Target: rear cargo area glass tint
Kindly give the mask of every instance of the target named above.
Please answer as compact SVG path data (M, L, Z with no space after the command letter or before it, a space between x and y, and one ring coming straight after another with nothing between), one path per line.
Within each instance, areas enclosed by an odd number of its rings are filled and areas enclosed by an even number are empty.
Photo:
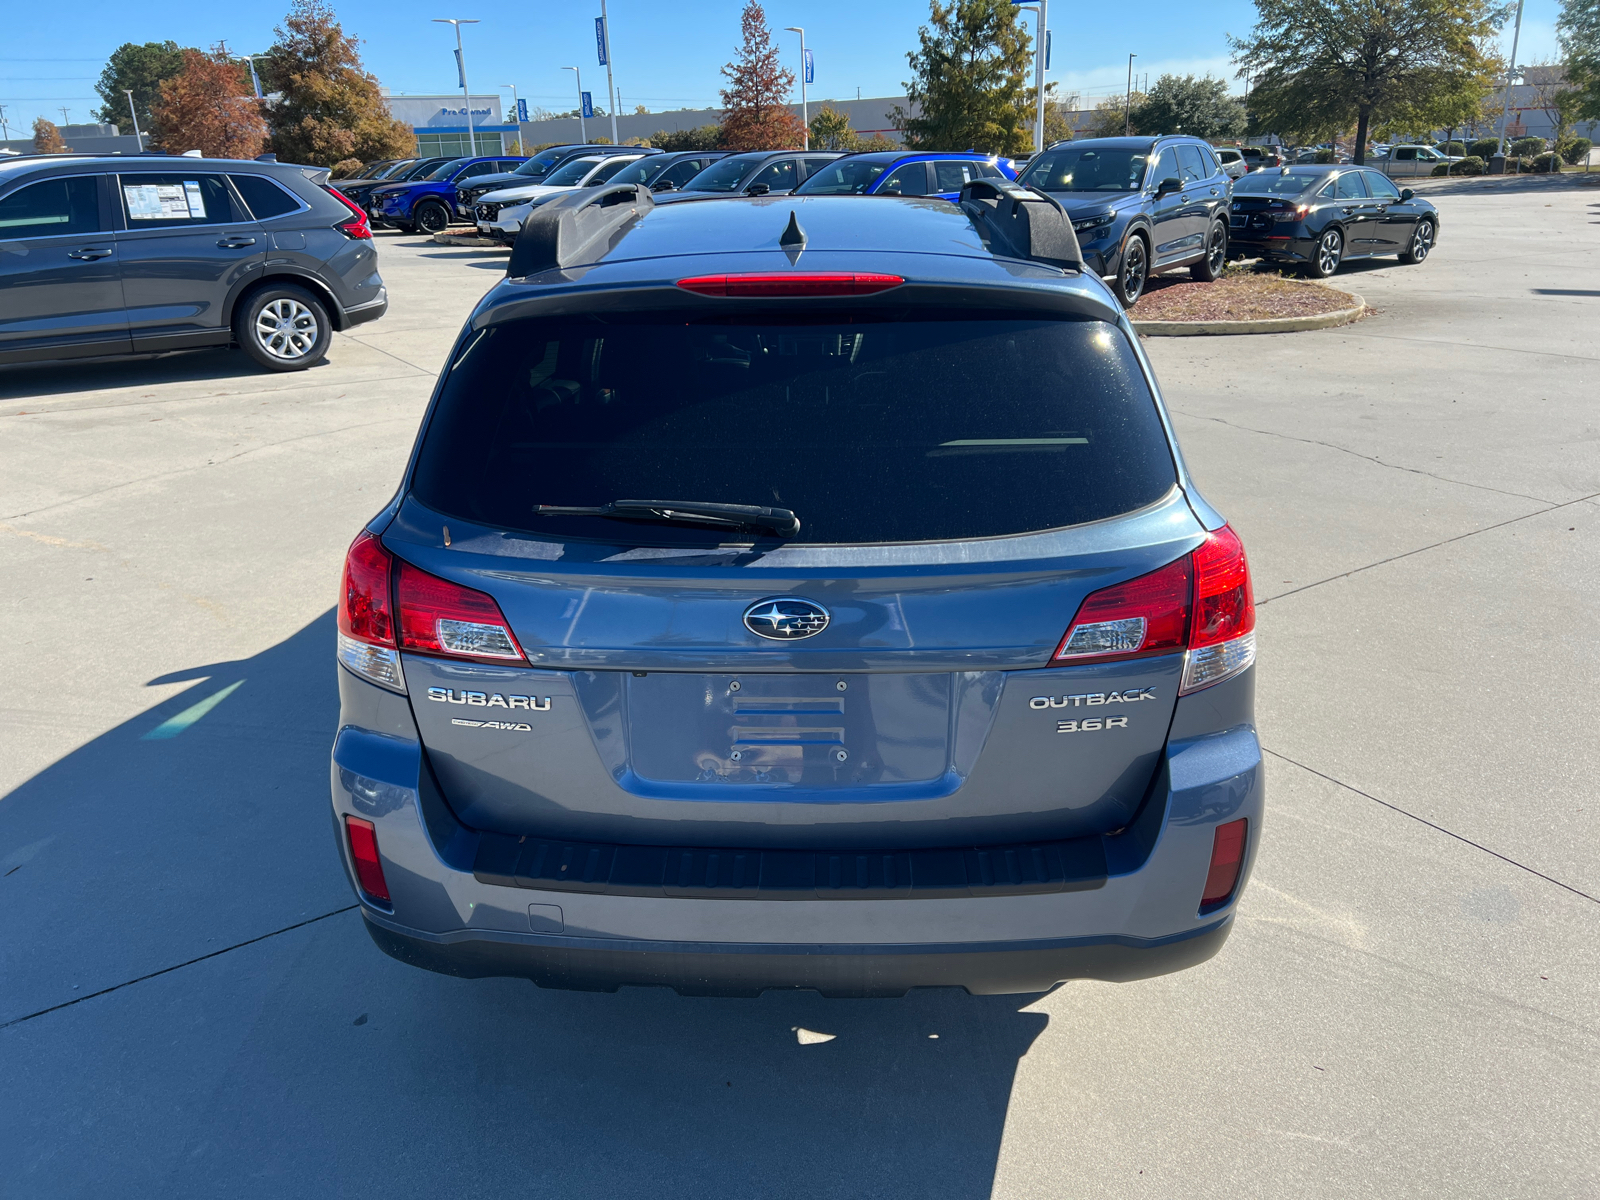
M649 545L700 545L770 536L586 516L539 516L535 506L600 506L619 499L699 501L788 508L800 519L799 543L864 543L962 539L1038 531L1120 515L1156 501L1176 483L1175 468L1152 396L1125 337L1101 321L1045 319L869 319L763 316L760 322L689 321L676 317L525 319L487 328L457 358L423 442L413 483L417 498L434 510L484 524L550 536Z

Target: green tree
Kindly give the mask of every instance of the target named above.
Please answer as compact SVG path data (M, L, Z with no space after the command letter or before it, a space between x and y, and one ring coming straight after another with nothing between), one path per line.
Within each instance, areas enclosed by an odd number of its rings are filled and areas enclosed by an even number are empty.
M1143 132L1139 127L1137 118L1146 96L1137 90L1131 94L1131 106L1125 93L1105 98L1097 104L1091 118L1090 135L1096 137L1108 137L1123 136L1130 126L1133 133ZM1125 116L1130 105L1135 119L1130 123Z
M773 45L765 14L758 0L748 0L741 15L742 41L736 58L722 69L730 84L721 93L724 114L721 126L721 145L732 151L799 148L805 136L805 125L789 110L788 101L796 80L792 72L780 66L778 46Z
M658 131L649 138L651 146L670 152L714 150L720 147L721 127L715 124L708 124L694 128L671 131Z
M1355 126L1354 161L1362 163L1371 131L1379 126L1448 127L1465 123L1493 82L1498 63L1490 43L1504 19L1504 10L1490 0L1255 0L1258 20L1248 39L1230 39L1240 74L1254 77L1249 105L1257 128L1310 141Z
M1600 4L1593 0L1562 0L1561 12L1557 22L1557 31L1569 82L1577 93L1574 117L1580 120L1600 119Z
M376 78L365 70L358 52L359 40L345 33L333 10L322 0L294 0L263 65L263 90L281 92L282 98L269 109L272 148L281 160L330 166L350 158L369 160L400 157L415 152L416 138L409 125L393 119L383 101Z
M849 152L855 150L860 139L845 112L826 104L811 119L809 127L811 148L817 150Z
M124 89L131 90L141 132L159 134L151 111L161 84L179 73L184 67L183 49L171 40L140 44L124 43L111 54L94 88L104 102L95 114L97 121L116 124L120 133L133 134L133 123Z
M954 151L972 149L1005 155L1024 155L1032 150L1032 119L1034 114L1029 78L1032 45L1018 9L1006 0L931 0L929 24L919 30L920 49L907 54L913 78L904 84L912 112L897 107L888 115L910 148Z
M1204 138L1235 137L1245 129L1245 114L1240 102L1229 94L1226 81L1208 76L1163 74L1134 110L1134 125L1141 133L1154 134L1182 133Z

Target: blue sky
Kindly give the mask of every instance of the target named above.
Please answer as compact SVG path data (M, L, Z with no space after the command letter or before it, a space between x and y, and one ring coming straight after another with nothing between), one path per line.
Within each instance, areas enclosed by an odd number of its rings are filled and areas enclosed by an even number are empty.
M465 28L469 80L476 95L511 82L531 104L559 110L576 104L567 65L578 65L599 104L605 75L596 64L593 24L600 0L535 0L496 7L477 0L334 0L345 28L363 39L366 65L392 92L445 93L455 88L451 27L429 23L432 17L480 17L483 23ZM98 104L92 85L109 52L122 43L172 39L182 44L209 45L221 39L241 53L270 45L276 4L221 5L212 0L167 0L162 4L129 4L122 0L78 0L64 9L42 4L11 5L0 46L0 102L13 137L22 136L41 113L60 123L63 105L78 123ZM1248 32L1255 10L1247 0L1147 0L1136 8L1059 0L1049 22L1055 32L1051 78L1091 102L1124 86L1129 51L1139 73L1212 73L1232 79L1226 38ZM732 56L738 39L741 0L703 0L671 6L654 0L608 0L616 81L625 112L642 103L652 110L716 105L722 65ZM815 99L900 94L917 28L927 19L927 0L770 0L766 12L792 67L798 60L798 39L782 27L803 25L816 60ZM1554 56L1557 0L1526 0L1520 61Z

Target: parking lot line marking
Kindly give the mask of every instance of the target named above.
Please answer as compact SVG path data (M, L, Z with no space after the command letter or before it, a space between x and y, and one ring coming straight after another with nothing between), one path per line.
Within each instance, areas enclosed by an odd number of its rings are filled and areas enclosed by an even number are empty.
M241 686L246 681L242 679L205 698L165 721L145 734L140 740L164 740L176 737L205 716Z
M1262 747L1263 752L1376 803L1475 848L1589 901L1600 904L1600 899L1472 840L1390 802L1384 800L1275 751Z
M1 1030L59 1010L183 968L324 920L328 918L355 910L360 905L352 904L197 957L97 991L0 1023Z

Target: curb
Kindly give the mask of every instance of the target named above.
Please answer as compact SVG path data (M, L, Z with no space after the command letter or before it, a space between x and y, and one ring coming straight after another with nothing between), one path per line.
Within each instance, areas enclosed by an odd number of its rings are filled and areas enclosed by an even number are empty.
M437 244L453 246L464 246L482 249L503 250L510 250L497 241L480 237L475 234L468 234L441 232L433 235L431 240Z
M1362 297L1353 295L1354 306L1332 312L1305 316L1232 321L1194 322L1170 321L1137 321L1132 323L1135 332L1141 336L1189 336L1282 333L1323 329L1351 323L1360 318L1368 309Z

